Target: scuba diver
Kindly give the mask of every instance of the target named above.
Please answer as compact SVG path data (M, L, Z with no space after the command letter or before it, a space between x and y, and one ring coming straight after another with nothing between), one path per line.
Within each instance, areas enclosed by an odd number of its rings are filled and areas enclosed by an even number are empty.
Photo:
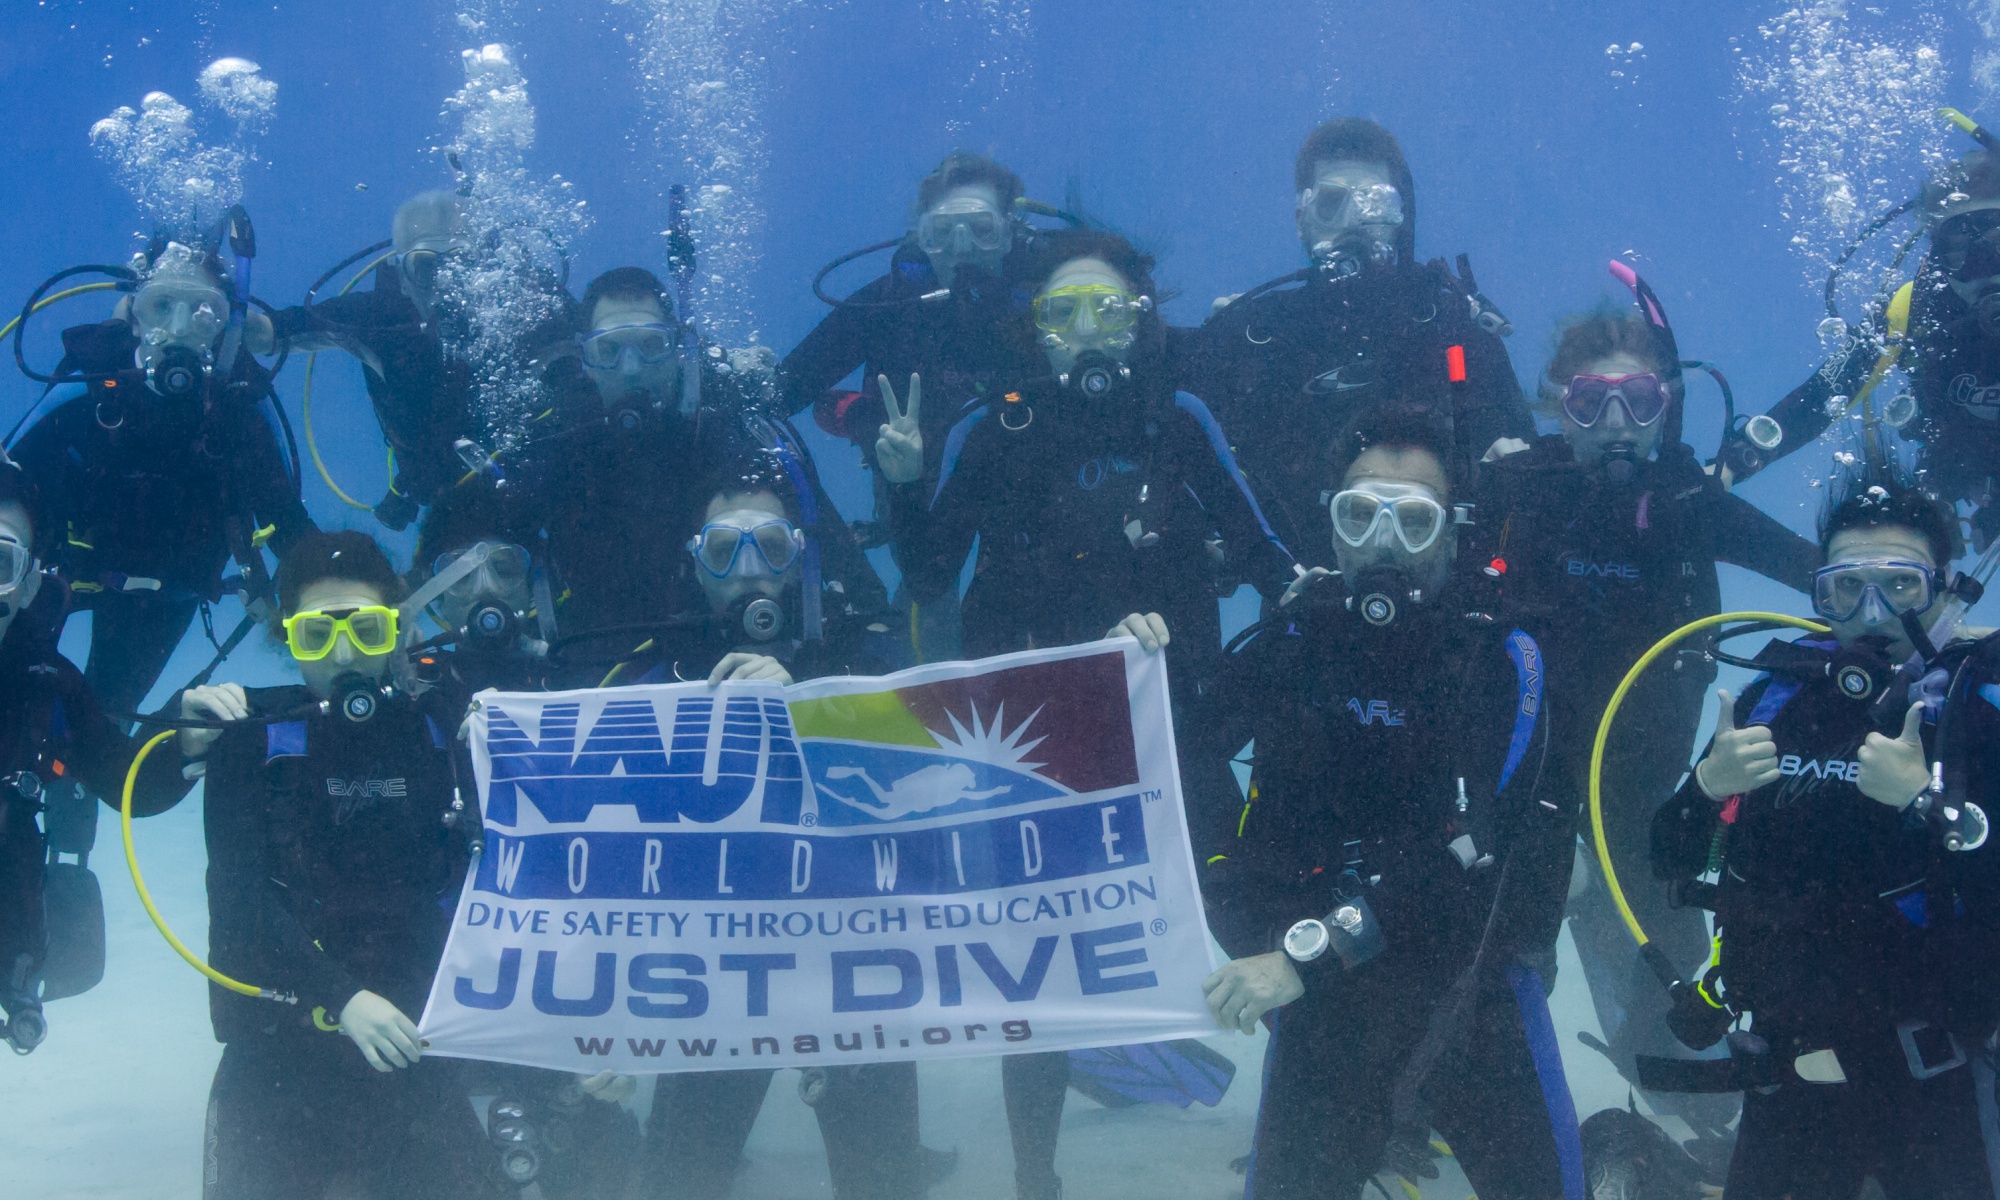
M476 693L488 689L516 692L541 690L552 630L536 618L550 607L543 558L501 524L507 512L486 480L451 490L425 511L420 527L415 561L432 565L401 608L414 619L420 611L438 624L442 632L411 647L411 667L434 712L447 715L468 713ZM636 1090L637 1080L609 1072L577 1074L468 1059L462 1070L468 1094L487 1099L487 1131L508 1181L522 1188L532 1184L549 1200L620 1196L637 1159L641 1136L636 1119L619 1104ZM457 746L459 779L472 779L469 753Z
M883 374L897 381L918 373L928 380L938 401L924 429L931 439L924 478L935 480L944 438L962 407L997 395L997 386L1016 377L1033 352L1027 321L1027 296L1034 283L1022 274L1032 246L1032 230L1015 214L1024 189L1016 173L984 156L955 152L920 182L912 227L896 246L889 272L843 299L781 362L778 373L788 411L811 408L827 431L855 442L872 466L875 429L884 418L881 403L865 384ZM852 393L831 390L859 368L864 388Z
M557 406L532 423L522 450L494 467L498 489L514 510L509 527L542 529L560 584L562 641L573 646L581 638L612 638L601 649L615 653L622 628L644 622L643 614L699 612L702 597L668 514L694 513L704 501L698 490L712 463L731 461L754 447L783 444L813 503L804 517L813 528L815 586L802 600L809 609L876 614L885 606L881 585L784 422L764 419L746 393L757 385L722 348L704 344L698 353L683 353L683 341L697 335L676 317L664 285L650 271L626 266L607 272L588 285L581 307L586 326L576 362L589 387L559 387ZM554 687L596 685L602 668L571 671L559 661L551 673ZM582 663L590 656L570 655L565 662Z
M1911 281L1879 298L1865 323L1849 328L1845 350L1758 420L1766 427L1741 429L1726 443L1723 459L1738 481L1814 440L1839 417L1858 411L1867 422L1863 445L1872 461L1886 456L1882 425L1919 444L1916 468L1925 487L1950 500L1977 506L1970 522L1973 546L1982 551L2000 530L2000 505L1994 505L1994 464L2000 461L2000 142L1969 119L1950 109L1941 111L1980 142L1980 146L1946 167L1914 197L1864 230L1863 239L1914 208L1919 224L1911 239L1927 234L1928 244ZM1874 394L1884 375L1898 364L1908 373L1911 391L1885 400ZM1828 312L1838 318L1831 298L1844 257L1828 282ZM1759 433L1768 445L1755 445L1750 435Z
M104 969L103 908L97 880L83 863L62 863L49 848L66 842L61 828L46 833L39 822L61 811L49 802L82 786L107 799L118 795L137 746L101 710L82 674L56 650L65 601L63 584L42 567L56 530L34 484L20 467L0 453L0 1039L21 1055L36 1049L48 1032L43 1002L74 996L96 985ZM164 759L147 763L135 782L134 814L144 817L170 808L190 790L177 765Z
M897 563L919 603L954 590L976 537L979 552L963 605L965 653L977 657L1131 633L1150 651L1169 645L1176 712L1206 688L1219 655L1220 619L1213 580L1221 567L1209 543L1218 529L1238 571L1261 584L1273 601L1293 574L1291 556L1271 533L1213 419L1197 398L1174 391L1166 370L1163 329L1154 310L1151 260L1116 235L1077 229L1042 238L1027 278L1038 281L1033 317L1042 332L1046 375L1014 382L1011 390L974 408L950 431L935 489L925 487L921 377L913 377L904 403L887 377L879 380L889 420L879 427L876 467L888 484ZM1070 1066L1058 1052L1002 1059L1021 1200L1060 1195L1053 1157Z
M417 516L419 507L433 504L465 470L453 448L456 441L474 432L473 365L447 352L442 331L465 321L448 295L440 295L440 278L448 263L473 249L466 229L467 201L451 191L424 191L397 208L387 254L373 263L374 287L319 299L316 293L336 273L384 245L371 246L341 263L314 285L303 304L251 318L246 344L259 353L343 350L362 364L365 384L395 468L389 489L372 511L391 530L404 530Z
M77 607L92 613L91 647L84 672L101 703L112 712L132 712L142 703L199 610L229 589L221 572L233 557L248 602L265 600L265 545L279 556L313 526L300 499L295 468L264 410L267 399L282 420L268 372L248 351L243 337L254 236L239 207L206 236L159 233L131 267L101 267L132 291L109 321L63 329L64 356L52 376L22 368L50 388L75 383L84 388L29 424L7 451L35 479L62 533L56 564L71 583ZM225 272L221 253L230 250L237 269Z
M413 1021L431 988L476 829L458 800L451 737L459 715L430 706L407 690L400 661L401 581L376 543L363 533L309 534L280 563L276 583L281 625L304 686L249 689L230 683L188 690L181 698L182 717L213 724L182 729L177 740L191 770L204 771L211 961L217 970L296 1000L291 1005L211 986L211 1020L224 1052L211 1089L206 1130L206 1195L218 1200L363 1192L374 1197L499 1197L509 1194L470 1105L456 1061L424 1057Z
M823 615L817 637L799 626L811 553L811 524L802 518L797 479L782 450L765 449L722 463L704 474L704 503L690 513L695 531L684 551L703 600L696 613L672 614L642 651L616 668L605 680L645 684L704 679L712 686L724 681L764 680L781 684L828 675L879 673L868 647L872 631L841 614ZM814 1108L824 1140L835 1200L920 1200L927 1184L952 1168L954 1156L924 1151L918 1143L917 1074L914 1062L807 1070L800 1081L801 1096ZM648 1125L646 1157L635 1196L717 1200L727 1195L775 1071L764 1069L657 1075Z
M1743 1092L1743 1113L1725 1190L1735 1200L1854 1196L1871 1174L1891 1200L1990 1200L1996 1195L1981 1131L1975 1071L1967 1059L1989 1047L2000 1013L1993 966L2000 948L2000 845L1987 837L2000 734L2000 640L1954 639L1958 614L1978 597L1976 582L1948 574L1958 535L1953 507L1888 469L1867 466L1847 478L1820 523L1825 565L1814 575L1813 608L1832 633L1767 645L1754 662L1764 672L1737 698L1721 691L1717 732L1700 762L1652 823L1652 867L1691 903L1715 911L1715 953L1697 984L1677 986L1673 1031L1692 1050L1728 1040L1730 1058L1695 1062L1641 1061L1657 1087ZM1916 672L1897 669L1913 653L1921 660Z
M1324 122L1309 135L1295 159L1296 222L1309 267L1218 303L1205 325L1177 337L1178 385L1206 400L1229 435L1248 478L1286 544L1325 547L1332 539L1319 499L1327 448L1360 410L1411 393L1448 395L1456 457L1469 466L1503 439L1532 440L1536 430L1500 335L1512 328L1478 291L1463 256L1456 277L1439 261L1419 265L1415 250L1415 193L1411 172L1396 138L1372 121L1348 118ZM1430 388L1431 381L1450 382L1448 394Z
M1511 615L1540 635L1553 677L1564 682L1555 718L1587 747L1615 687L1649 646L1689 621L1722 612L1717 562L1736 564L1806 593L1819 562L1818 548L1734 494L1704 469L1681 436L1686 386L1674 334L1652 290L1621 262L1612 272L1635 291L1637 310L1606 307L1563 324L1541 393L1561 429L1483 469L1477 546L1468 556L1494 581ZM1642 676L1605 751L1605 825L1614 860L1635 861L1643 852L1654 809L1673 793L1692 753L1715 660L1694 649ZM1607 1044L1597 1043L1627 1080L1635 1080L1633 1055L1670 1053L1665 996L1631 941L1592 857L1586 888L1571 905L1572 929ZM1709 951L1701 914L1670 906L1664 887L1629 894L1657 945L1685 972ZM1733 1103L1647 1094L1649 1105L1682 1116L1701 1138L1718 1177L1726 1156ZM1586 795L1588 755L1577 755L1576 795Z
M899 382L918 374L932 391L932 402L922 408L926 450L922 482L935 485L947 433L966 407L995 397L1034 360L1027 299L1034 283L1024 277L1035 233L1017 214L1024 187L1015 172L985 156L954 152L919 183L913 223L903 239L869 249L896 248L887 273L846 297L783 359L779 369L785 412L811 408L822 429L853 442L873 470L875 430L887 416L871 382L882 376ZM917 606L914 649L922 661L958 658L962 641L956 592ZM834 389L858 367L863 387L855 393ZM877 514L887 514L885 482L877 475Z
M1236 829L1220 844L1200 847L1209 924L1231 961L1203 982L1209 1008L1222 1028L1251 1033L1268 1013L1272 1018L1263 1095L1244 1194L1252 1200L1325 1196L1353 1200L1384 1166L1430 1174L1430 1129L1439 1129L1481 1198L1543 1200L1564 1194L1577 1128L1544 995L1574 839L1574 813L1547 710L1549 670L1537 642L1481 596L1479 576L1455 573L1463 513L1449 427L1435 408L1371 408L1333 447L1346 466L1332 474L1328 502L1335 573L1317 567L1290 586L1273 616L1238 638L1203 724L1201 752L1220 770L1254 740L1248 799Z
M1115 234L1080 230L1052 233L1041 241L1030 276L1039 283L1032 310L1045 350L1040 371L969 411L950 431L935 489L923 484L925 381L912 378L905 404L896 400L894 380L879 379L890 420L878 428L878 471L890 482L897 563L920 601L954 589L975 537L979 556L965 599L965 651L974 657L1092 640L1128 612L1159 612L1174 635L1177 703L1194 696L1212 670L1220 644L1220 619L1212 580L1221 568L1209 539L1218 530L1236 569L1275 599L1293 575L1291 556L1273 535L1215 421L1197 397L1174 390L1167 373L1164 327L1155 313L1152 261Z

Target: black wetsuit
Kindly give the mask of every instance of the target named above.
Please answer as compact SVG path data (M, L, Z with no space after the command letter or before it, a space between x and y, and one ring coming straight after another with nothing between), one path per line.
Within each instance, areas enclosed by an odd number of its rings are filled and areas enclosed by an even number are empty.
M1219 654L1219 617L1213 581L1219 568L1206 543L1218 531L1243 572L1274 598L1291 576L1291 558L1272 533L1212 418L1196 397L1179 392L1149 404L1128 396L1094 404L1045 382L976 408L951 430L934 493L918 482L890 489L898 564L919 601L954 590L975 537L979 553L964 601L965 652L972 657L1097 640L1129 613L1160 612L1168 625L1177 714L1208 686ZM1065 1054L1006 1057L1003 1072L1020 1197L1055 1195L1054 1156L1069 1068ZM1205 815L1221 805L1192 798L1190 807Z
M1726 1188L1732 1200L1853 1196L1871 1173L1891 1200L1993 1200L1970 1063L1941 1070L1953 1046L1976 1055L2000 1020L2000 840L1963 854L1946 851L1937 832L1913 810L1899 812L1860 793L1857 749L1867 733L1899 734L1906 709L1900 698L1871 720L1872 705L1846 698L1833 680L1766 675L1745 689L1734 714L1738 726L1768 725L1780 756L1780 779L1741 797L1730 816L1690 778L1653 821L1653 865L1661 878L1689 881L1721 865L1716 903L1720 983L1709 984L1735 1012L1752 1014L1751 1030L1768 1048L1769 1084L1745 1092L1743 1117ZM2000 690L2000 642L1948 646L1937 666L1950 673L1942 755L1951 794L1989 805L2000 783ZM1792 1067L1799 1055L1831 1049L1846 1083L1804 1083ZM1925 726L1927 757L1940 755L1939 726Z
M400 290L398 274L392 269L377 269L374 287L281 310L271 316L278 344L300 351L327 346L344 350L362 363L365 384L385 441L395 455L394 491L382 501L394 528L401 528L415 513L393 511L395 494L423 507L434 503L465 470L452 447L458 437L479 437L472 401L473 372L469 363L445 352L437 322L426 322L413 302Z
M1807 593L1820 558L1817 547L1719 485L1681 444L1669 447L1622 486L1577 463L1562 437L1550 436L1488 468L1472 560L1495 570L1510 611L1528 623L1548 649L1551 676L1562 682L1553 716L1562 739L1585 750L1569 759L1578 805L1587 803L1588 748L1612 693L1626 672L1658 639L1689 622L1721 611L1717 563L1730 562ZM1607 839L1630 901L1651 937L1683 971L1693 970L1709 953L1701 914L1669 906L1664 887L1648 886L1635 865L1644 861L1652 813L1672 795L1694 749L1700 714L1716 668L1697 639L1646 673L1625 700L1605 755L1603 791ZM1590 889L1571 907L1572 927L1601 1024L1621 1072L1633 1079L1633 1055L1670 1053L1665 990L1644 966L1596 868L1592 853Z
M978 406L951 430L937 488L927 494L920 482L893 487L897 563L920 599L954 588L976 536L979 552L964 602L967 655L974 657L1096 640L1129 613L1159 612L1168 623L1176 700L1196 696L1213 670L1221 640L1214 581L1220 566L1207 541L1218 532L1236 569L1273 601L1292 577L1290 554L1275 537L1212 416L1197 398L1185 392L1093 402L1047 382L1023 386L1006 399Z
M1377 917L1386 943L1379 956L1346 971L1332 951L1299 967L1305 995L1276 1012L1246 1197L1355 1197L1380 1167L1392 1135L1422 1140L1435 1123L1482 1198L1544 1200L1562 1193L1556 1138L1575 1131L1553 1130L1516 996L1526 994L1538 1005L1568 870L1574 818L1546 708L1544 665L1532 637L1468 608L1464 594L1452 593L1380 630L1309 593L1291 622L1269 621L1227 661L1204 748L1226 760L1248 740L1255 742L1250 798L1236 835L1207 864L1204 892L1212 931L1234 959L1280 951L1285 932L1300 919L1327 917L1345 897L1363 896ZM1554 1085L1568 1106L1558 1067Z
M737 384L703 355L702 409L688 416L669 402L602 404L592 388L533 425L524 448L506 469L506 491L516 512L509 526L542 529L560 582L557 616L561 639L645 621L649 614L696 612L706 608L685 544L716 481L712 472L758 446L767 445L771 432L750 414ZM814 498L815 537L827 609L878 612L884 606L881 584L805 459L793 458ZM620 646L620 634L589 647L585 656L599 662L646 639L642 631ZM557 668L554 686L593 686L600 676Z
M1372 407L1432 397L1450 410L1462 478L1498 437L1533 438L1536 430L1503 342L1474 321L1466 294L1440 264L1406 264L1336 280L1313 273L1302 282L1231 303L1177 339L1178 385L1203 398L1218 418L1281 537L1311 565L1331 565L1331 519L1320 499L1337 436L1356 416ZM1451 382L1451 347L1463 348L1464 381Z
M445 824L454 793L449 753L452 730L409 701L391 700L366 725L317 714L282 724L234 726L217 741L207 757L206 812L211 965L236 979L298 995L296 1006L249 997L211 985L211 1012L217 1038L226 1044L209 1100L204 1196L211 1200L318 1195L344 1177L378 1197L497 1197L494 1156L469 1105L456 1061L432 1057L390 1073L375 1072L346 1037L314 1029L315 1009L330 1023L363 988L388 999L413 1020L421 1013L443 948L467 855L464 822ZM252 711L284 715L310 699L305 688L252 689Z
M175 403L152 393L132 369L137 341L127 323L115 321L63 330L65 356L58 375L79 372L90 377L89 387L35 422L8 451L36 481L67 533L58 561L76 589L77 606L93 612L92 646L85 672L101 702L111 711L132 712L144 698L180 641L200 604L221 597L223 570L232 558L254 578L264 570L252 543L256 530L271 525L270 548L279 556L312 525L295 487L278 434L263 406L271 376L246 353L230 381L210 381L203 402Z
M1007 386L1040 365L1029 313L1034 284L1019 277L1027 252L1020 246L1003 261L1000 279L971 266L957 271L948 298L921 300L942 287L926 256L907 243L897 251L889 273L865 285L818 324L784 359L779 369L785 412L811 408L820 427L855 444L872 472L879 428L887 419L877 380L886 375L902 403L907 404L911 375L922 379L922 400L918 416L924 451L922 485L934 489L949 432L970 407L999 397ZM947 592L919 604L911 632L915 654L921 662L959 658L964 650L962 622L956 592ZM887 484L876 474L876 521L888 520ZM857 392L832 390L858 367L861 373ZM879 540L887 531L867 525L863 541Z
M89 845L50 816L62 810L44 805L83 788L117 805L136 744L104 715L80 671L58 653L55 638L41 621L48 606L38 603L16 617L0 644L0 1008L13 1017L39 1007L39 1000L73 995L95 984L102 971L104 930L100 898L87 866ZM179 802L191 785L180 776L181 757L170 750L150 756L134 786L134 816L151 816ZM40 975L51 950L62 967L44 995ZM45 910L45 893L56 892L55 902ZM55 859L58 854L76 855L74 864Z
M1918 466L1928 487L1949 499L1970 501L1981 506L1973 524L1987 539L2000 529L2000 505L1992 504L1996 464L2000 464L2000 338L1983 333L1977 317L1952 288L1936 260L1927 254L1917 270L1912 292L1906 345L1897 363L1908 375L1916 413L1897 433L1919 443ZM1817 439L1835 419L1827 403L1835 396L1852 396L1859 389L1883 347L1882 329L1859 330L1844 351L1769 410L1784 432L1779 447L1756 458L1761 467ZM1871 396L1874 412L1884 414L1894 392L1887 382Z
M897 251L889 273L865 285L819 322L779 365L780 390L788 413L809 409L828 432L854 442L872 467L879 426L887 419L876 377L885 374L902 400L913 372L922 378L923 400L918 416L925 443L925 480L935 482L947 432L969 406L998 397L1004 384L1019 378L1038 356L1028 316L1032 285L1018 278L1019 252L1005 260L999 280L973 267L958 271L948 297L928 302L919 298L942 288L926 257L907 245ZM858 392L831 391L857 369L863 371Z

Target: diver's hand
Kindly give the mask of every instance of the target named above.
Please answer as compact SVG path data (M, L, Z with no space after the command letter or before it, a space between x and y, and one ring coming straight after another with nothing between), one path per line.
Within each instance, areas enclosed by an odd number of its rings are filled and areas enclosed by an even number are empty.
M343 1007L339 1015L340 1031L352 1041L375 1070L386 1073L413 1065L421 1058L418 1033L414 1024L391 1002L379 995L364 989L358 992Z
M707 682L711 687L725 681L771 681L788 686L794 680L784 665L771 656L740 652L734 652L725 656L712 671Z
M638 1084L636 1077L607 1069L593 1075L575 1074L579 1089L587 1096L609 1103L621 1103L635 1094Z
M1145 651L1149 653L1157 652L1169 644L1170 638L1164 619L1157 613L1140 614L1135 613L1129 615L1108 631L1105 638L1130 636L1138 640Z
M899 408L896 394L886 375L878 375L878 383L890 421L881 426L876 449L877 467L890 483L904 484L913 483L921 477L923 466L923 440L919 425L921 390L920 375L912 373L910 379L906 408Z
M271 318L264 313L252 311L245 317L242 346L253 355L268 356L276 351L275 329Z
M180 707L183 720L211 720L234 721L248 719L250 711L245 690L235 682L217 685L197 687L183 693ZM223 733L222 729L186 728L179 731L177 738L185 759L193 760L202 758Z
M1323 567L1316 567L1302 571L1281 595L1279 603L1281 608L1290 604L1310 589L1333 575L1332 571Z
M1241 297L1241 292L1216 297L1212 300L1209 314L1211 317L1220 312Z
M1482 463L1492 463L1510 455L1526 451L1530 448L1527 442L1519 438L1504 437L1495 440L1486 450L1481 460Z
M1735 698L1727 689L1717 689L1719 709L1716 732L1709 754L1696 766L1695 777L1698 787L1713 800L1722 801L1732 796L1746 794L1779 778L1777 750L1768 726L1760 725L1737 729L1734 718Z
M1253 1035L1259 1020L1265 1013L1289 1003L1304 995L1304 986L1290 958L1281 951L1230 961L1204 980L1202 985L1209 1009L1220 1027Z
M1930 769L1922 738L1923 705L1917 702L1908 710L1900 736L1892 738L1878 732L1869 732L1857 752L1859 767L1857 786L1864 796L1898 810L1906 808L1930 785Z

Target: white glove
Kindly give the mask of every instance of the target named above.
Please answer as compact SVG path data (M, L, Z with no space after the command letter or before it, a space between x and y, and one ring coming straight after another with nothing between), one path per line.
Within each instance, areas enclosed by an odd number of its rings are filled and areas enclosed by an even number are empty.
M421 1057L418 1032L414 1024L389 1000L363 989L347 1002L339 1015L340 1031L354 1043L373 1068L384 1073L414 1065Z
M1239 292L1214 298L1211 303L1210 316L1220 312L1238 299L1243 294Z
M712 687L724 681L773 681L787 686L794 681L784 665L771 656L740 652L734 652L725 656L712 671L707 683Z
M1908 807L1930 784L1931 774L1922 739L1923 704L1919 703L1909 707L1900 737L1892 738L1870 731L1856 753L1860 764L1857 785L1862 793L1875 801L1900 810Z
M606 1069L593 1075L575 1074L579 1088L585 1095L609 1103L621 1103L635 1094L638 1084L636 1077Z
M1254 1035L1259 1020L1266 1012L1289 1003L1303 995L1304 987L1290 958L1281 951L1233 960L1206 978L1202 985L1209 1009L1220 1027Z
M1530 448L1527 442L1519 438L1504 437L1495 440L1486 450L1481 460L1482 463L1491 463L1513 454L1525 451Z
M1739 729L1734 724L1735 698L1728 690L1717 689L1719 709L1716 731L1709 754L1695 768L1695 778L1700 789L1713 800L1722 801L1734 795L1746 794L1779 778L1777 750L1768 726L1760 725Z
M1136 638L1147 653L1158 652L1169 644L1170 638L1166 625L1162 617L1156 613L1140 614L1133 612L1108 631L1105 638L1128 636Z
M218 685L197 687L183 693L180 706L182 718L188 720L218 720L231 721L248 719L250 711L244 688L233 682ZM176 736L185 759L192 760L202 758L223 733L221 729L183 728Z
M919 425L921 390L920 375L912 374L909 385L907 408L899 408L896 394L886 375L878 375L878 383L890 421L881 426L876 451L877 467L890 483L905 484L917 481L923 473L923 440Z
M1290 604L1311 587L1315 586L1318 582L1331 576L1333 572L1323 567L1316 567L1300 572L1293 582L1287 586L1280 599L1280 608Z

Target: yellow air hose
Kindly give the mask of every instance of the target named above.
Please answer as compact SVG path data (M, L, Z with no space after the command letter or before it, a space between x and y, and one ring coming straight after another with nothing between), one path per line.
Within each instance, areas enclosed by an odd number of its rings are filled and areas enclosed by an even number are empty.
M73 287L44 298L35 304L31 312L37 312L64 299L87 293L115 289L120 285L116 282L99 282ZM0 340L11 335L21 319L18 315L0 328Z
M312 387L318 350L307 355L302 387L302 417L308 450L321 478L336 497L351 507L365 511L373 511L373 506L355 499L344 491L333 479L317 448L312 417ZM384 261L393 255L393 250L372 261L351 277L337 295L345 296L358 281L371 273ZM391 476L393 488L393 468Z
M150 895L136 857L132 828L132 807L136 781L145 761L156 748L176 735L177 730L169 729L153 736L138 750L126 775L120 808L122 841L129 872L142 905L158 931L180 957L204 976L220 986L240 994L295 1006L299 999L293 994L259 987L234 979L217 971L190 950L166 923ZM316 1028L336 1033L340 1027L329 1019L322 1008L314 1007L313 1018Z
M1620 706L1645 669L1676 644L1700 630L1735 622L1765 622L1816 633L1828 633L1827 625L1787 615L1763 612L1733 612L1706 617L1681 626L1653 645L1629 670L1615 690L1598 725L1591 756L1588 787L1589 809L1597 859L1614 904L1640 950L1647 950L1650 941L1626 899L1613 864L1605 831L1601 792L1601 773L1608 738Z

